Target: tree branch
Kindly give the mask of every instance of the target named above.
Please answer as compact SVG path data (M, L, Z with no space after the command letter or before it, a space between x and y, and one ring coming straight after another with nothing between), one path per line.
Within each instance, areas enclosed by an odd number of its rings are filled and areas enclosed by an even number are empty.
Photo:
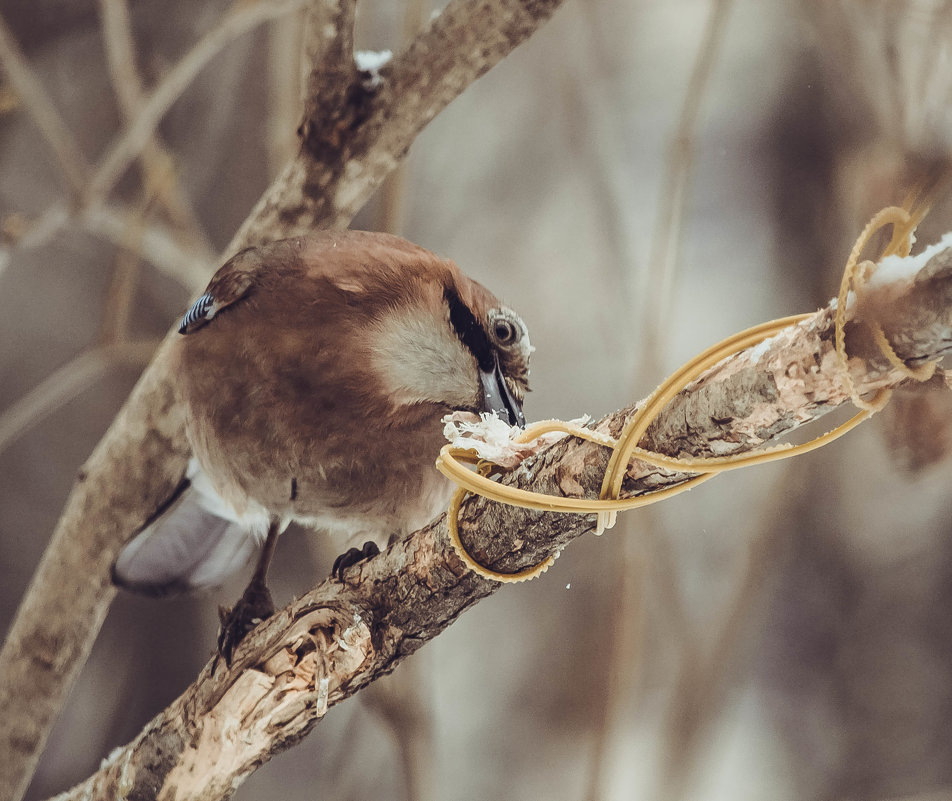
M135 209L117 203L110 203L95 206L82 211L77 221L82 227L119 247L130 248L128 233L131 226L139 225L143 229L136 239L133 250L139 257L153 265L157 271L169 277L193 293L198 293L205 285L213 272L219 258L204 247L203 241L192 238L184 241L172 229L155 219L138 221Z
M35 387L0 412L0 453L13 441L91 386L116 365L132 365L143 366L149 361L157 346L157 341L111 343L99 345L83 352L53 372Z
M120 786L129 798L148 788L149 797L204 801L226 797L245 777L278 752L298 742L330 708L387 672L500 585L467 571L450 545L444 517L355 569L344 583L328 580L260 626L240 646L230 669L211 661L193 685L126 747L117 750L94 776L57 799L112 799ZM850 402L833 344L833 310L828 307L758 346L727 358L680 393L649 429L641 445L664 454L705 456L750 450ZM939 358L952 350L952 252L950 248L929 262L914 282L879 284L855 308L858 321L880 321L901 358L911 363ZM462 506L460 530L472 555L495 570L516 571L536 564L594 527L594 517L517 509L476 497ZM607 448L568 437L534 455L503 480L516 486L556 495L597 498L609 455ZM898 385L908 380L879 354L864 326L855 322L848 327L849 352L868 357L851 359L850 372L860 393ZM682 483L687 476L635 461L631 465L621 494L629 496ZM603 418L595 428L617 435L635 406Z
M130 225L138 224L136 212L120 202L98 204L78 211L69 202L57 201L27 223L25 231L8 245L0 241L0 274L1 276L16 252L44 247L70 225L75 225L120 247L128 247L127 235ZM202 242L191 239L186 242L175 231L156 219L144 221L145 227L136 249L137 255L183 286L196 292L204 286L218 257L205 248Z
M167 348L161 346L121 411L81 470L47 549L17 613L0 656L0 754L0 799L18 799L24 793L53 722L86 658L115 592L109 580L109 570L121 547L177 485L188 461L182 414L175 401ZM307 147L270 189L232 242L231 249L319 227L346 224L383 176L398 163L424 125L472 82L504 57L549 17L562 0L454 0L394 65L390 81L383 91L373 95L370 116L325 110L329 120L349 119L335 164L329 156L313 164L312 147ZM130 128L120 152L118 144L98 171L97 191L106 191L148 138L155 125L139 122ZM359 73L347 71L351 97L366 96ZM159 109L158 88L140 112L139 120Z
M240 241L257 238L256 229L279 226L291 235L307 232L316 218L328 227L345 227L382 181L404 157L417 134L458 95L529 36L561 4L562 0L453 0L408 47L380 70L379 85L360 76L351 60L327 66L335 76L357 76L344 87L322 86L316 88L324 102L344 103L330 110L318 102L307 105L301 131L304 148L260 201L236 238Z

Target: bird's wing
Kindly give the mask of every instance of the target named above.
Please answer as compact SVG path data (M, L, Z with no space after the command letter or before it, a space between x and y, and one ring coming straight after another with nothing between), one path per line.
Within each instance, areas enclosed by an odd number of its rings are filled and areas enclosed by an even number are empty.
M262 260L257 248L249 248L238 253L227 262L216 272L202 296L198 298L182 319L178 330L179 334L190 334L207 324L217 313L241 299L255 283L262 265Z
M262 540L260 528L254 521L229 519L211 511L203 475L196 476L191 468L191 480L183 481L177 494L141 532L123 548L113 568L112 575L114 583L132 591L158 597L170 596L194 590L217 587L247 564L260 550Z

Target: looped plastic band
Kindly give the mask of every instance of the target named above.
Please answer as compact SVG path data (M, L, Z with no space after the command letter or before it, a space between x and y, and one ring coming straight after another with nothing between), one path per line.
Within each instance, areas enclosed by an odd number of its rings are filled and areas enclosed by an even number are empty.
M504 485L491 478L493 465L480 461L471 450L445 445L435 464L440 471L460 486L451 499L447 520L452 545L467 567L482 577L505 583L527 581L546 571L556 560L558 552L539 564L515 573L503 573L484 566L472 557L461 542L457 523L460 505L469 492L507 504L530 509L596 515L596 535L613 526L618 512L651 504L687 490L724 471L787 458L814 450L840 437L879 410L887 403L892 391L882 388L869 402L859 396L849 370L845 342L845 329L850 290L867 279L875 265L869 261L859 262L860 255L872 236L887 225L892 225L892 237L880 256L910 254L915 228L928 211L928 198L915 206L909 201L910 210L891 206L877 213L864 229L851 250L841 282L834 319L835 349L846 389L860 412L838 427L800 446L780 445L746 453L712 458L675 458L643 449L637 444L670 401L694 380L725 358L757 344L813 315L796 315L764 323L734 335L704 351L668 377L629 418L617 440L605 434L564 421L545 421L528 426L515 440L524 444L552 431L559 431L612 449L598 500L547 495ZM669 470L695 474L679 484L631 498L618 497L632 458ZM912 369L895 352L878 323L872 325L874 339L891 365L905 376L920 381L929 380L937 367L933 361ZM475 473L465 465L478 465Z

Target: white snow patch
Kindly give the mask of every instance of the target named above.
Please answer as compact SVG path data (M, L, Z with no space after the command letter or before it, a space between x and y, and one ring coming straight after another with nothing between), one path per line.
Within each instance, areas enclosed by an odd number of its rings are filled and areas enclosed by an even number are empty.
M392 51L388 50L377 51L361 50L355 52L354 56L357 69L363 71L374 72L378 70L391 60L392 56Z
M776 334L749 348L747 352L749 360L752 362L757 362L769 352L772 344L776 338Z
M896 256L889 256L882 259L875 270L869 278L864 288L871 290L895 283L910 281L936 255L952 247L952 233L946 233L938 242L925 248L922 252L916 255L904 257Z
M355 65L359 71L368 73L368 78L363 81L365 88L372 89L377 88L383 80L378 71L392 59L392 51L388 50L376 51L361 50L355 51L354 56Z
M111 766L118 758L124 754L125 748L120 746L113 749L100 763L100 770L103 770Z

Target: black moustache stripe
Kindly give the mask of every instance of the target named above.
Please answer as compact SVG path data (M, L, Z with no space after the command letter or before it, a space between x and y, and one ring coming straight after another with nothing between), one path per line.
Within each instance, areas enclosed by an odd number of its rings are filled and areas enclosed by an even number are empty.
M476 358L480 368L488 373L495 369L495 355L493 347L483 328L472 312L461 299L454 289L446 288L443 294L448 306L451 324L462 342L473 354Z

